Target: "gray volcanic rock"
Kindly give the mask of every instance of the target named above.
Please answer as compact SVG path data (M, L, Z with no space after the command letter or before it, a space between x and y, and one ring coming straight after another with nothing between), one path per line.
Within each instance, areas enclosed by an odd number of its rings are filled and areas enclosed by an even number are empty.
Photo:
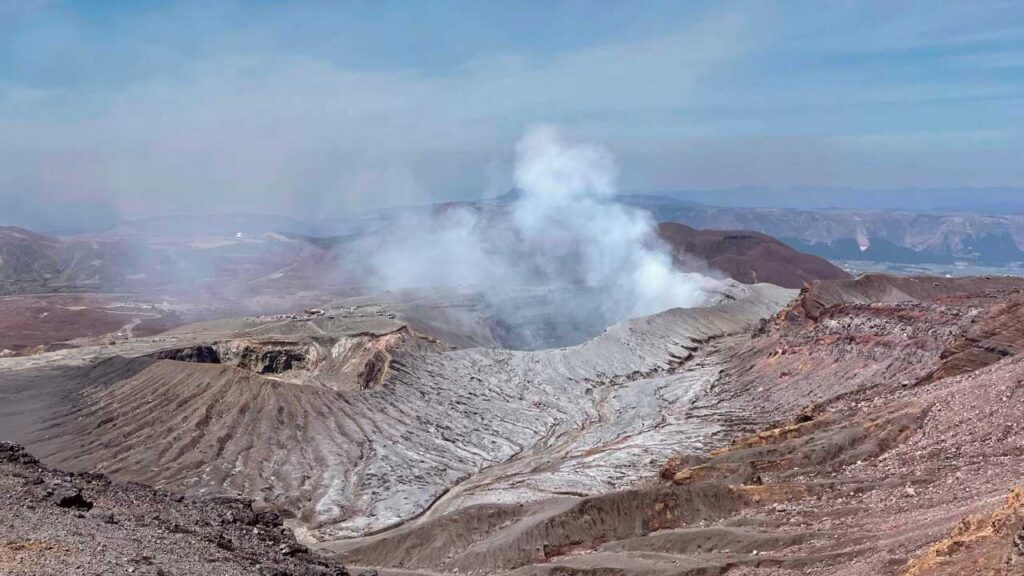
M666 440L678 439L679 455L668 462L658 478L599 495L561 493L524 503L492 501L426 514L392 531L328 545L354 564L382 558L390 567L457 573L534 575L607 574L630 576L696 574L862 576L892 575L1020 574L1024 559L1020 543L1024 528L1024 498L1020 425L1024 411L1024 365L1021 324L1024 280L878 277L855 281L820 282L803 291L802 296L750 336L720 339L702 346L680 371L657 379L667 383L707 367L715 369L685 408L686 420L722 425L724 432L695 450L692 435L678 427ZM599 452L564 452L565 459L535 460L539 471L603 455ZM477 477L533 481L529 465L502 475L486 470ZM632 438L623 437L603 453L629 452Z
M61 480L54 483L50 490L50 500L59 507L68 508L77 508L87 510L93 508L93 503L87 500L83 497L80 489L69 482Z
M186 327L151 339L133 339L113 350L60 351L39 357L0 360L0 366L24 368L5 376L14 416L49 405L46 426L22 436L49 462L77 470L95 469L123 478L196 493L231 492L255 498L259 507L292 511L300 534L317 539L355 536L397 525L431 510L431 515L485 501L526 502L568 490L581 494L596 494L627 486L656 471L657 461L682 440L699 444L715 427L687 416L687 400L717 368L687 366L688 359L708 341L747 331L785 304L796 293L773 286L728 284L719 304L699 309L677 309L615 325L596 338L575 347L527 352L476 348L443 352L418 346L397 349L378 385L351 389L335 386L318 368L263 375L240 366L152 359L154 349L221 343L236 333L247 339L316 343L328 338L386 338L404 324L400 319L329 310L324 316L235 320ZM136 356L131 362L114 358L74 373L35 368L62 360L87 365L89 354ZM19 408L18 402L32 401L32 408ZM364 367L377 357L368 353Z
M345 576L349 573L344 566L297 543L289 530L282 528L280 518L254 513L249 501L227 497L186 499L138 484L113 482L101 474L70 474L40 465L23 447L5 441L0 443L0 574L15 576L91 576L97 574L124 574L216 576L263 574ZM88 514L75 504L86 497L96 504ZM56 486L48 498L47 483Z

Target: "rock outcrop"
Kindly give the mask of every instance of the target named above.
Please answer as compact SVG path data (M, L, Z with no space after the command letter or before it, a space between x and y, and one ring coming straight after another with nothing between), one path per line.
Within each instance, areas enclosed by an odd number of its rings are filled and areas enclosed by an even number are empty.
M912 560L900 576L952 576L966 574L982 576L1024 575L1024 490L1014 486L1002 507L993 512L974 515L964 519L949 536L933 545L924 555Z

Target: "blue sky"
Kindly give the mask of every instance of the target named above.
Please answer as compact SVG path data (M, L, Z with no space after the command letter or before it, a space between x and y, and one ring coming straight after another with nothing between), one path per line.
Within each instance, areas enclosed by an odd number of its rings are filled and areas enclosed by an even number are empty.
M636 192L745 186L878 188L1024 185L1024 2L770 2L155 2L0 0L0 198L23 212L37 206L105 206L126 218L169 212L265 211L307 216L378 206L497 194L509 188L513 145L529 124L558 123L575 137L605 144L619 158L622 190Z

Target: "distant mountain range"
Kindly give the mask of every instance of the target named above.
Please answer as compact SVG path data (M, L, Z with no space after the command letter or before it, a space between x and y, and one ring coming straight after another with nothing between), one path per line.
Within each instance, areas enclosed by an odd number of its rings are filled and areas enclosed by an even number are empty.
M832 260L855 260L912 264L949 264L957 262L998 266L1024 261L1024 214L985 214L949 211L918 212L897 210L806 210L786 208L752 208L711 206L664 196L630 195L619 197L623 202L650 211L658 222L680 222L699 229L721 229L757 231L776 237L798 250Z
M120 264L132 260L132 250L128 244L117 240L101 241L84 240L70 241L56 237L41 235L21 228L0 226L0 295L15 293L62 291L73 287L108 288L121 281L124 274Z
M259 234L219 231L212 223L216 217L210 217L198 229L179 230L174 237L170 229L157 229L147 234L137 231L88 236L50 236L15 227L0 227L0 295L47 292L150 291L156 289L188 289L231 290L250 283L276 284L293 281L300 286L316 286L323 264L321 251L308 243L270 232ZM226 224L238 224L236 217L227 218ZM274 274L285 269L289 274ZM248 230L260 229L252 224Z
M769 208L808 211L855 211L894 210L914 212L965 213L999 215L1024 215L1024 187L919 189L869 189L802 187L792 188L744 187L732 189L659 191L623 195L624 198L647 198L646 203L655 202L670 205L686 203L727 208ZM26 200L9 203L0 214L0 226L16 226L54 235L89 234L129 228L162 228L174 234L183 228L198 230L217 227L232 220L231 227L243 231L257 227L264 230L266 221L275 221L276 231L312 235L330 235L340 233L333 230L343 223L372 221L398 213L421 210L446 203L376 209L353 213L327 213L317 218L303 218L280 214L159 215L133 220L118 219L116 206L108 200L94 199L31 203ZM480 204L506 202L517 195L514 191L495 198L450 204Z
M228 216L221 219L210 216L193 221L170 217L161 221L123 225L113 232L100 235L60 237L43 235L16 227L0 227L0 295L47 292L167 291L200 289L207 293L255 293L263 289L317 289L329 284L356 285L360 276L343 263L358 249L349 244L356 239L396 233L386 225L375 231L328 236L295 234L296 221L281 222L286 232L277 232L274 219ZM848 278L848 274L822 258L806 254L759 232L699 230L671 221L659 226L658 233L671 249L677 265L684 270L719 273L745 283L766 282L789 288L801 288L807 280ZM500 209L490 211L490 217L500 220L506 213Z
M896 210L918 212L963 212L997 214L1024 214L1024 187L986 188L910 189L863 189L807 187L779 189L755 187L721 190L664 192L659 195L673 199L723 207L744 208L779 208L805 210Z
M305 285L330 279L323 271L333 265L333 249L353 238L387 231L396 222L409 215L470 205L497 216L517 197L513 191L500 197L477 201L416 206L329 217L314 221L272 215L244 214L190 216L174 215L118 223L106 232L74 236L44 236L18 228L0 226L0 294L38 291L125 290L156 286L228 286L256 281ZM786 258L774 243L776 238L796 251L833 261L857 261L914 265L918 264L1000 266L1024 262L1024 214L936 209L940 204L1013 207L1024 203L1024 190L985 191L981 198L958 191L926 191L891 193L889 201L868 193L858 202L904 206L918 202L930 210L716 206L696 201L712 199L729 202L793 203L792 191L780 196L746 189L723 195L719 192L618 196L621 202L651 213L655 221L680 223L697 230L751 231L774 237L758 244L760 250L771 244L770 254ZM804 204L814 207L851 197L852 192L836 191L821 195L803 194ZM739 270L723 270L736 278L752 270L749 257ZM689 248L699 258L710 258L703 243ZM710 236L688 233L687 237L709 241ZM787 285L799 285L799 279L787 279Z

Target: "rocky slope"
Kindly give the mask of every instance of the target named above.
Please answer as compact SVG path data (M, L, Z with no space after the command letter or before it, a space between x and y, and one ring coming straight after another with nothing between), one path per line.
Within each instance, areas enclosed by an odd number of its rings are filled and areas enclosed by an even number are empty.
M478 348L450 350L430 334L437 317L412 322L381 307L339 307L281 317L235 319L186 326L158 336L128 339L114 347L82 348L0 360L0 432L28 443L45 461L78 470L99 470L194 495L235 493L253 498L253 511L277 510L302 541L353 565L373 565L395 574L834 575L1022 574L1024 525L1018 488L1024 483L1024 362L1023 358L1024 280L1002 278L942 279L875 276L814 282L798 293L763 285L729 285L719 303L703 309L675 310L618 325L578 347L523 352ZM316 377L331 361L342 369Z
M247 500L225 497L195 499L159 491L140 484L115 482L98 473L72 474L44 466L21 446L0 441L0 540L0 573L12 576L58 576L108 574L135 574L156 576L203 575L347 576L350 572L342 565L299 544L276 513L254 511Z
M740 230L698 230L680 223L668 222L659 224L658 234L670 247L678 265L684 268L695 261L706 263L707 269L720 272L733 279L748 284L765 282L789 288L801 289L805 283L815 280L849 279L851 275L822 258L798 252L785 244L765 234Z
M1024 282L1003 280L942 281L876 277L812 285L790 306L744 341L725 342L702 361L716 363L714 375L689 405L689 412L743 415L728 422L734 441L683 450L662 469L661 478L632 489L582 499L561 497L520 505L480 504L360 542L337 547L342 557L357 561L376 555L395 566L478 573L679 575L684 574L774 575L791 574L1023 574L1024 556L1018 488L1024 463L1020 431L1024 358L1017 358L1015 329L1022 321L1015 301L1021 298ZM938 369L965 349L965 341L986 348L995 337L1006 354L961 367L956 374L943 375ZM883 295L879 302L843 301L842 296Z
M708 341L745 332L790 299L794 293L771 285L725 285L722 303L703 309L677 309L614 326L593 340L574 347L527 352L478 348L447 351L394 314L373 308L344 308L288 317L249 318L190 325L150 338L133 338L114 346L74 349L0 361L3 379L0 431L9 430L50 463L75 470L94 470L192 493L225 492L252 496L259 506L289 511L308 538L327 539L362 535L481 502L537 500L555 493L598 494L626 486L654 472L684 437L697 446L716 429L712 418L703 423L688 420L686 404L715 368L676 372Z

